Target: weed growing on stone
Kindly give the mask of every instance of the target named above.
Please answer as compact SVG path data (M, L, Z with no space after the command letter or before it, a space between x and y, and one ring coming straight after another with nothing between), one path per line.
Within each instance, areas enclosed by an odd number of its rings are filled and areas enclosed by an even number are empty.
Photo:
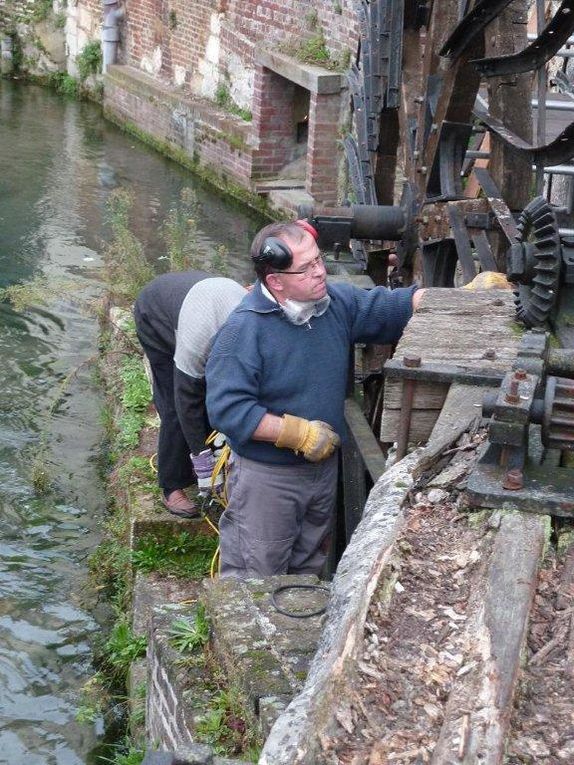
M210 564L217 547L217 538L201 534L192 535L187 532L182 532L174 536L159 539L151 535L143 536L131 554L131 560L134 567L145 573L157 572L162 574L185 578L199 579L209 573Z
M78 72L82 81L93 74L98 74L101 72L103 59L101 45L99 40L92 40L86 44L80 53L76 57L76 64L78 68Z
M217 88L215 98L217 105L226 111L239 117L245 121L250 122L252 121L252 112L239 106L234 100L226 84L222 83Z
M140 433L146 422L146 412L152 400L152 395L142 358L138 356L124 356L119 370L118 383L121 392L120 397L123 411L116 424L116 431L114 440L115 452L121 452L136 448L139 443Z
M217 247L216 251L211 260L210 267L212 271L220 276L227 277L229 276L229 269L227 259L229 254L227 248L223 244Z
M133 356L127 356L122 361L119 377L122 385L122 393L121 400L122 404L126 409L136 411L144 411L151 404L152 398L150 386L141 357Z
M198 740L213 747L215 753L227 756L241 754L242 758L248 757L252 762L257 762L260 754L260 747L255 733L247 724L245 718L245 703L241 694L237 688L231 687L224 689L220 689L215 693L205 714L202 719L198 721L196 728Z
M170 643L174 649L181 653L189 653L205 646L209 639L210 626L206 615L205 606L199 602L193 623L184 619L175 620L171 626L169 635Z

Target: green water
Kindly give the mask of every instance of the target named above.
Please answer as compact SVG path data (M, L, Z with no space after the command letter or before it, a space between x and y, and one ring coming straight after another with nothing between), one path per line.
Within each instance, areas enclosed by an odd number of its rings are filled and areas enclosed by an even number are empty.
M90 726L75 722L80 688L93 673L91 645L99 630L98 605L87 587L87 558L98 542L104 511L104 489L98 468L101 400L94 386L90 361L97 352L97 323L88 305L101 294L101 245L107 234L104 219L106 198L116 186L130 187L135 194L136 232L159 270L165 269L164 251L158 227L168 209L176 203L181 188L195 185L191 175L105 122L94 105L68 102L43 89L1 81L0 86L0 286L22 283L41 275L57 287L64 279L68 287L44 305L19 313L0 302L0 660L0 763L31 765L76 765L89 762L103 734L101 720ZM196 188L200 207L198 242L205 253L227 245L232 276L250 279L245 253L259 223L202 186ZM45 450L52 489L41 497L33 490L31 468L34 456Z

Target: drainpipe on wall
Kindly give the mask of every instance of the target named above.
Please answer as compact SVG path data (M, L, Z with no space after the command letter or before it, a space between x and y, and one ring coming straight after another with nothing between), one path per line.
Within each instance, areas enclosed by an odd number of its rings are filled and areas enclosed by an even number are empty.
M1 58L0 67L1 75L10 74L13 70L13 41L12 37L8 35L4 35L1 40L0 47L0 54Z
M116 63L118 46L120 39L120 23L125 15L124 9L119 6L118 0L103 0L102 52L102 70L105 74L108 66Z

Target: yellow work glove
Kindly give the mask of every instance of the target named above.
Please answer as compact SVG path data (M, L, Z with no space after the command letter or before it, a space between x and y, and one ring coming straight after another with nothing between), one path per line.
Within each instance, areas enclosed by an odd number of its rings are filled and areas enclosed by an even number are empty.
M499 272L489 271L480 272L469 284L464 285L463 289L471 290L488 289L512 289L512 285L509 283L505 274Z
M289 448L303 455L308 461L319 462L331 456L340 443L340 438L328 423L321 421L311 421L285 413L282 418L281 428L274 446L281 448Z

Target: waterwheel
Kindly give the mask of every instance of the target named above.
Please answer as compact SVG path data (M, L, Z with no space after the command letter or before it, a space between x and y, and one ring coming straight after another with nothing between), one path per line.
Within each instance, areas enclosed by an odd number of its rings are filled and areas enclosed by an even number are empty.
M366 241L363 227L360 240L351 241L355 259L369 270L376 282L386 270L387 256L397 253L396 277L408 284L413 278L425 286L447 287L469 283L479 271L506 271L508 250L522 238L517 223L520 214L536 194L550 197L554 177L571 178L574 168L568 164L574 154L573 91L563 70L570 56L569 39L574 29L574 1L555 3L497 0L426 2L418 0L364 0L360 5L361 36L358 57L349 74L355 129L345 140L353 210L363 206L400 207L405 216L392 241ZM517 296L519 314L530 315L530 296L543 291L544 312L533 311L544 322L553 310L556 284L547 284L534 291L522 289ZM551 209L552 229L547 234L555 243L560 232L569 236L569 205ZM557 83L564 92L548 95L549 83Z

